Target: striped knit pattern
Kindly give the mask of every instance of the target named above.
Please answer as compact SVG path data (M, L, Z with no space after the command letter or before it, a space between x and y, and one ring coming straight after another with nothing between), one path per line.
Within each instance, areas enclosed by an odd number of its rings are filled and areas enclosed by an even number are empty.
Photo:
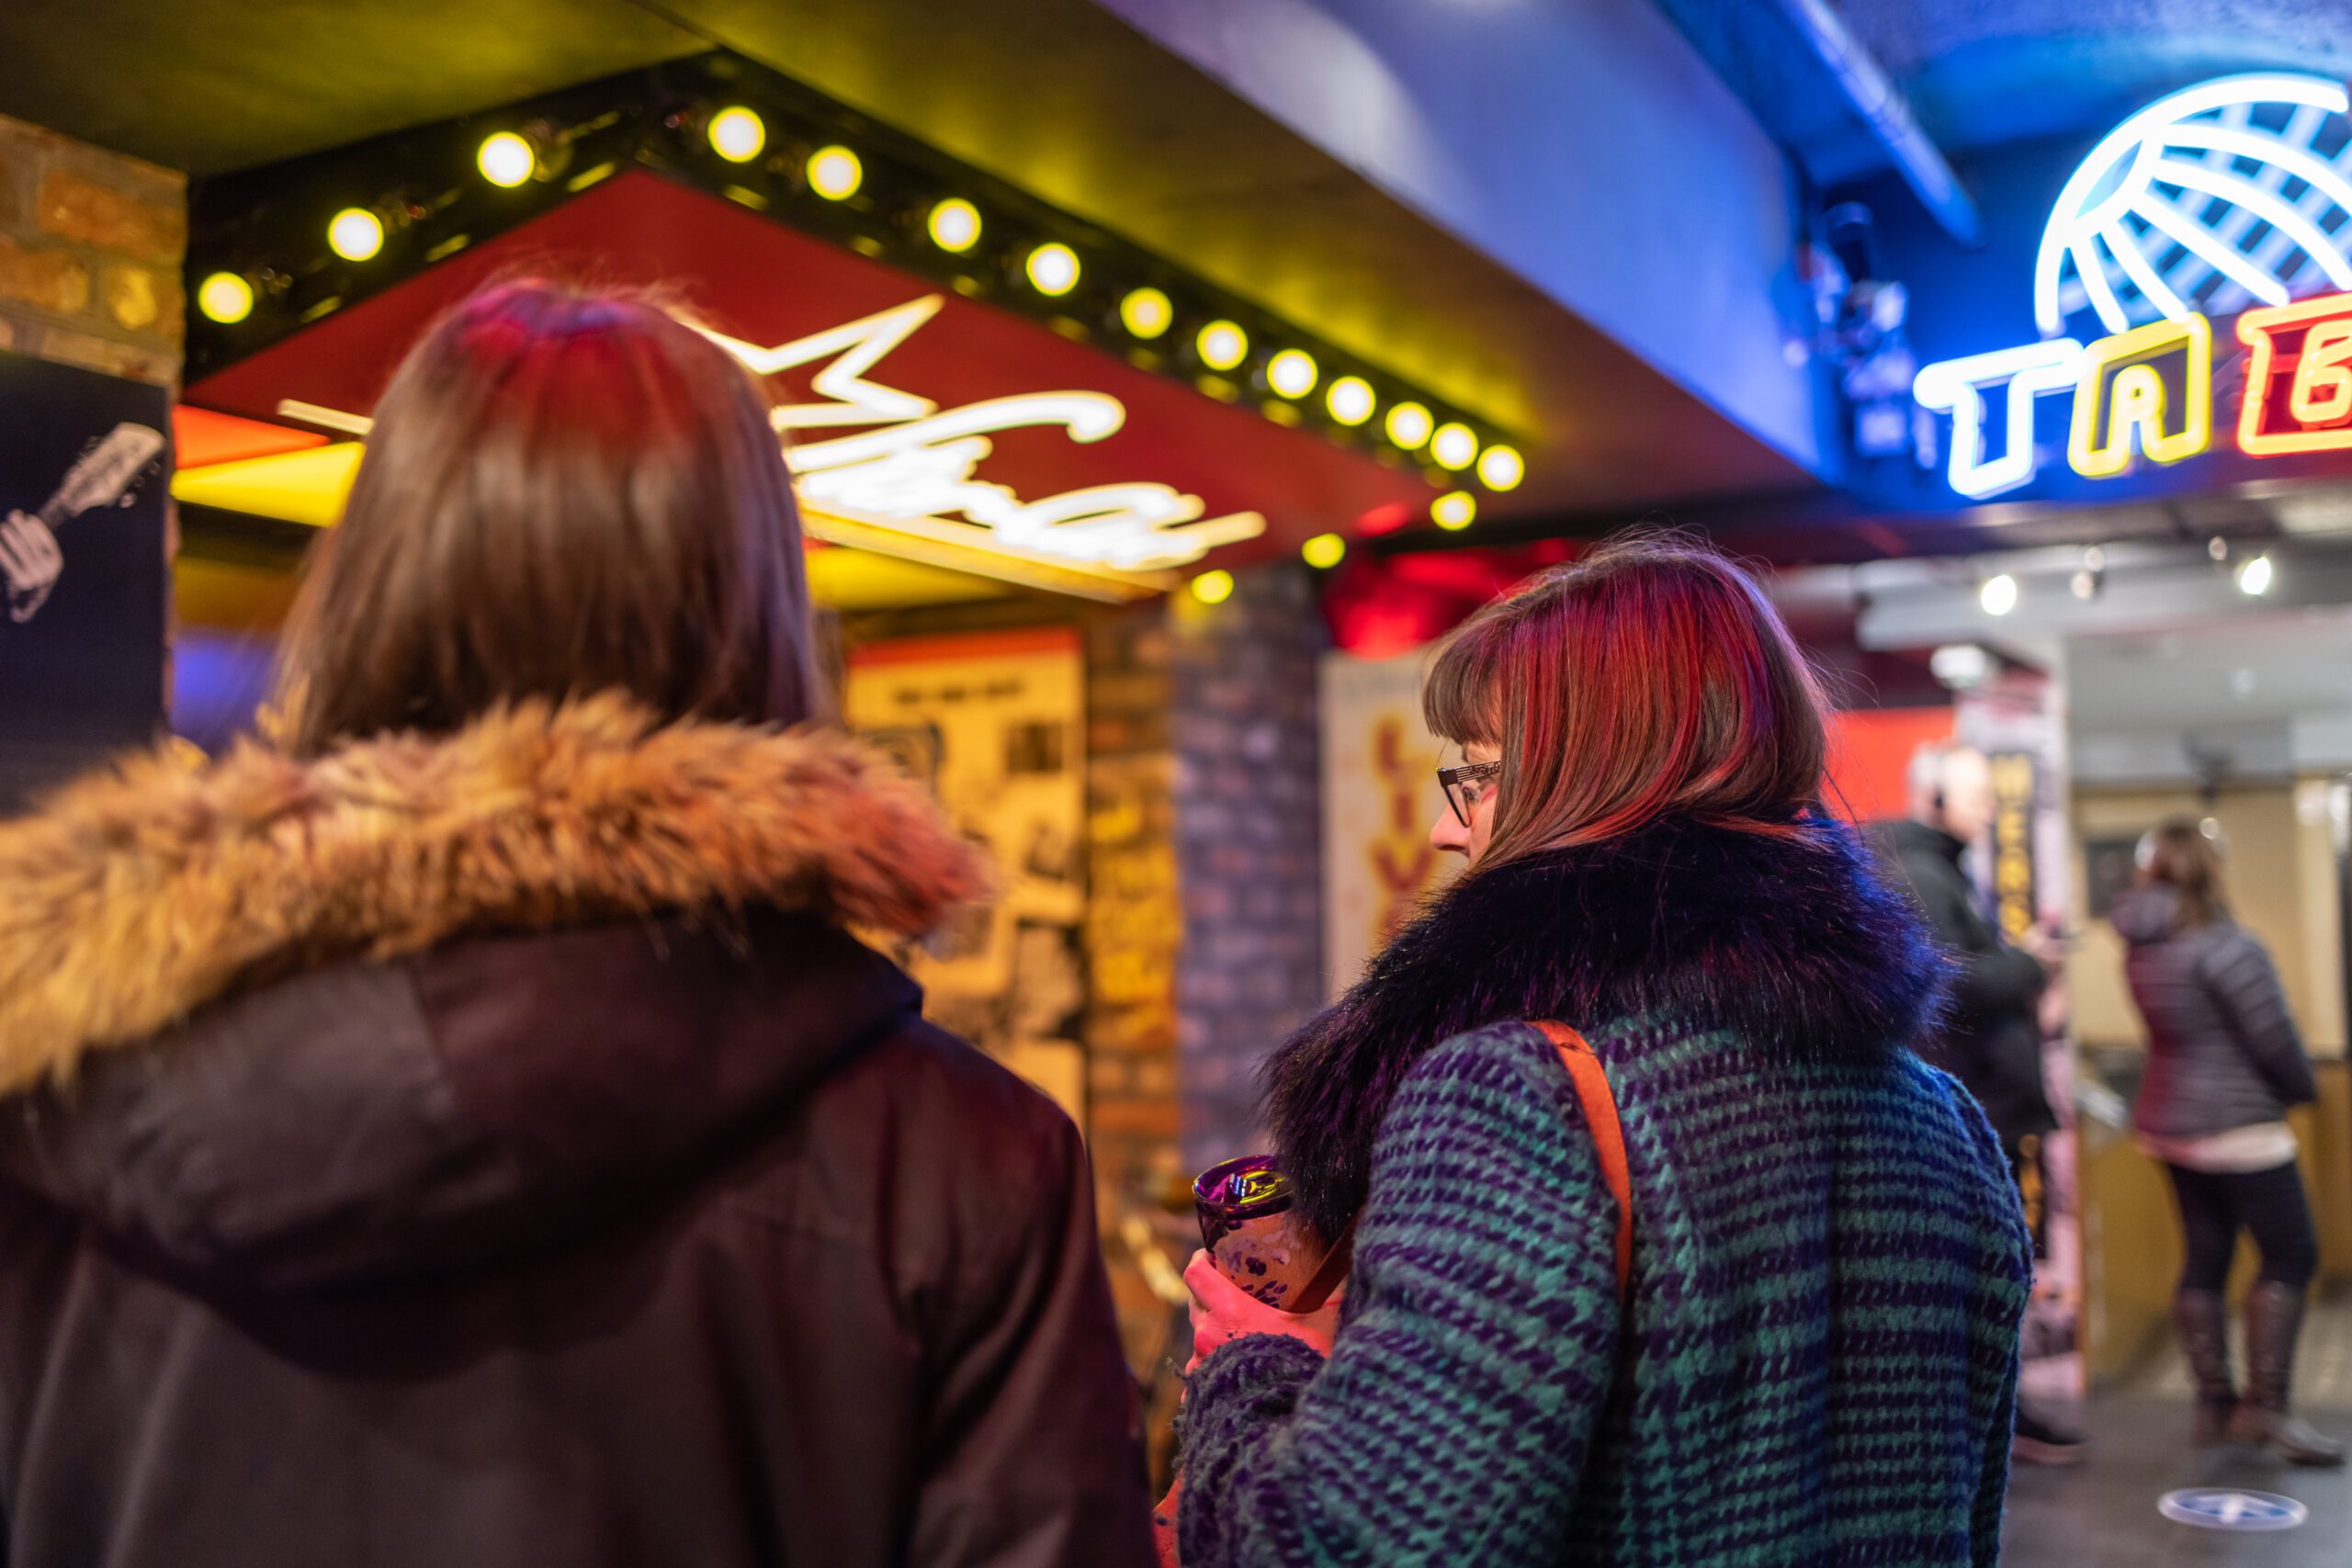
M1611 1247L1614 1214L1570 1080L1546 1040L1524 1024L1493 1026L1449 1040L1417 1064L1383 1122L1341 1332L1329 1365L1298 1341L1261 1336L1236 1340L1203 1363L1190 1387L1182 1537L1185 1568L1300 1568L1312 1564L1961 1564L1996 1562L2031 1249L2004 1159L1978 1109L1951 1080L1901 1052L1865 1061L1764 1061L1733 1034L1628 1023L1589 1036L1611 1072L1633 1173L1637 1248L1631 1297L1621 1316Z

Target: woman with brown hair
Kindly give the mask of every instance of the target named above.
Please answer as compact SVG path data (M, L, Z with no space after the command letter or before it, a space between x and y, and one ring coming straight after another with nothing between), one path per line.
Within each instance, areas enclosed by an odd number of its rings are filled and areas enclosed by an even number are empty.
M2174 1303L2176 1325L2197 1390L2195 1439L2200 1446L2230 1440L2262 1446L2299 1464L2341 1465L2346 1449L2289 1416L2293 1358L2319 1249L2285 1112L2317 1097L2314 1077L2269 954L2228 912L2218 839L2196 820L2167 820L2143 840L2141 886L2114 903L2109 919L2128 944L2127 978L2148 1034L2149 1063L2133 1113L2137 1143L2169 1171L2183 1226L2187 1255ZM2245 1303L2246 1385L2241 1396L2229 1366L2225 1290L2240 1232L2250 1233L2260 1248L2261 1268Z
M1081 1568L1148 1561L1136 1417L1097 1247L1085 1154L1068 1118L999 1066L922 1021L918 988L852 929L910 937L986 892L975 852L922 794L854 743L819 729L798 517L762 391L711 340L647 301L521 282L477 295L429 331L385 391L347 509L308 580L284 659L284 735L194 772L159 757L83 784L0 835L0 1560L16 1566L248 1564L981 1564Z
M1672 538L1608 545L1481 611L1443 648L1424 694L1430 728L1463 747L1432 840L1470 863L1381 953L1359 985L1278 1048L1264 1077L1278 1158L1315 1233L1352 1241L1353 1263L1336 1324L1272 1311L1195 1259L1196 1363L1189 1391L1181 1537L1185 1568L1301 1564L1990 1562L1996 1557L2030 1249L2002 1151L1973 1100L1904 1047L1933 1011L1940 964L1905 900L1882 885L1850 831L1821 809L1826 729L1816 684L1759 589L1721 556ZM1575 1043L1561 1024L1603 1066L1614 1111L1600 1112Z

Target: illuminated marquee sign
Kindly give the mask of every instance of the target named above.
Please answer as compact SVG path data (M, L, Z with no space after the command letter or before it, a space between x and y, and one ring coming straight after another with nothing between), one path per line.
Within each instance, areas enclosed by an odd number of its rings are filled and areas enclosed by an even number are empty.
M1102 484L1028 501L975 475L992 449L989 436L1025 427L1059 427L1074 443L1098 442L1122 428L1126 411L1115 398L1090 390L1052 391L994 398L942 412L932 400L869 380L865 373L939 310L944 298L934 294L790 343L763 348L716 333L708 333L762 377L829 359L810 385L827 400L777 407L772 418L779 433L854 426L860 433L789 444L786 455L807 504L837 516L944 543L1127 570L1150 570L1188 564L1218 546L1255 537L1266 528L1261 515L1248 512L1204 520L1202 499L1156 482Z
M2259 74L2225 78L2171 95L2126 119L2087 156L2063 190L2042 234L2032 290L2042 341L1926 366L1913 384L1917 402L1952 422L1946 478L1958 493L1985 499L2030 483L2040 466L2033 437L2038 399L2064 392L2073 398L2067 454L2073 470L2093 479L2127 473L2139 459L2172 465L2207 451L2214 439L2213 318L2241 311L2236 334L2251 352L2236 430L2240 450L2256 457L2352 447L2352 181L2351 96L2343 83L2300 75ZM2086 344L2064 333L2072 318L2088 311L2109 333ZM2292 296L2320 286L2335 291L2294 304ZM1988 457L1988 431L1997 419L2000 453Z
M876 364L939 310L944 298L934 294L787 343L764 347L704 331L763 378L820 363L809 385L820 400L785 403L772 412L812 536L883 549L894 539L948 547L1046 566L1114 573L1142 573L1184 565L1220 546L1259 536L1267 525L1256 511L1207 518L1202 498L1155 481L1099 484L1029 500L977 475L997 435L1031 427L1057 429L1075 444L1097 443L1122 429L1127 413L1117 398L1089 390L1057 390L995 397L944 410L932 400L867 378ZM359 460L357 443L273 454L176 479L174 492L184 501L327 525L338 514ZM369 418L292 400L279 400L280 415L363 436L372 428Z

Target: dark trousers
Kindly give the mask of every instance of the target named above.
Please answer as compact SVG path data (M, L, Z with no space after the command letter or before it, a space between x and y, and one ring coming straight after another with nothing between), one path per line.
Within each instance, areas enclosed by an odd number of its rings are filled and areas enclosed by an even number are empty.
M2202 1172L2168 1165L2185 1235L2187 1255L2179 1288L2219 1292L2224 1289L2240 1230L2251 1233L2260 1252L2260 1278L2300 1290L2308 1285L2318 1267L2318 1244L2297 1165L2292 1160L2270 1169L2245 1173Z

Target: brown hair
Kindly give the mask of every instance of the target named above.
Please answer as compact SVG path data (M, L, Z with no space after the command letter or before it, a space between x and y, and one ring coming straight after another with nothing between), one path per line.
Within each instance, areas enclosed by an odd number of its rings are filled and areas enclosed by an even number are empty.
M1746 832L1790 834L1819 800L1827 748L1820 686L1755 580L1711 547L1677 535L1638 534L1611 541L1480 610L1440 650L1423 694L1430 730L1453 741L1498 745L1505 760L1495 828L1481 870L1559 848L1620 837L1669 814Z
M2149 881L2176 888L2178 905L2175 929L2186 930L2228 920L2219 847L2195 818L2173 818L2160 824L2150 835Z
M300 755L389 729L447 732L507 702L619 690L662 716L790 724L810 717L818 699L798 515L765 396L746 370L718 345L647 298L520 279L479 291L428 329L386 389L340 525L325 539L296 606L278 679L286 740Z

